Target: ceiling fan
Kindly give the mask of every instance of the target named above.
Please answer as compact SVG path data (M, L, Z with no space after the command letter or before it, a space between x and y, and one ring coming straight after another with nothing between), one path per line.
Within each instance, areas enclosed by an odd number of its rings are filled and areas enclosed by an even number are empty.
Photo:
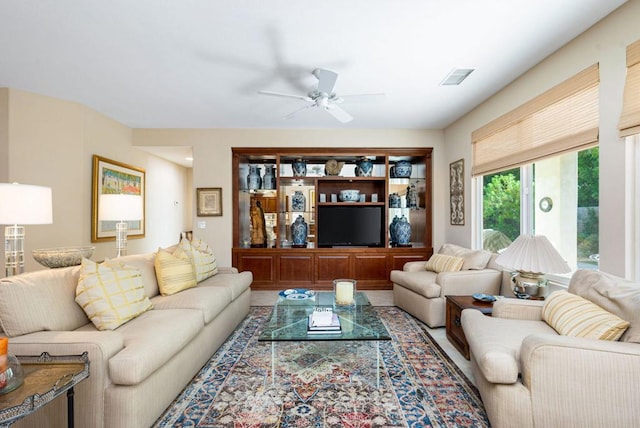
M286 119L291 118L298 113L309 108L319 108L329 113L339 121L345 123L352 121L353 117L346 111L338 105L343 102L346 98L374 98L385 97L382 93L359 94L345 95L339 96L333 92L338 75L337 73L326 69L316 68L312 73L318 80L317 88L310 91L306 96L259 90L259 94L281 97L298 99L309 103L301 108L285 116Z

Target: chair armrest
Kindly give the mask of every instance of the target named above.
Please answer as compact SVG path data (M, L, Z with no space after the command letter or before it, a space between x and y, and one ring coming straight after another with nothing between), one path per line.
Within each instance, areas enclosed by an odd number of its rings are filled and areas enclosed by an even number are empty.
M530 335L523 340L520 357L523 384L530 390L533 409L558 409L542 415L534 415L536 426L636 426L640 418L640 387L640 344L627 342L617 342L562 336L540 335ZM566 423L568 417L572 424Z
M412 262L408 262L403 265L403 271L408 272L422 271L425 270L426 262L427 261L410 261Z
M501 272L491 269L484 269L482 270L467 270L455 272L442 272L437 275L436 282L441 288L441 297L448 295L469 295L477 293L483 293L493 295L497 295L500 290L501 280L502 276Z
M542 308L544 304L544 301L534 300L528 300L513 298L499 298L493 305L492 316L498 318L513 319L542 321Z

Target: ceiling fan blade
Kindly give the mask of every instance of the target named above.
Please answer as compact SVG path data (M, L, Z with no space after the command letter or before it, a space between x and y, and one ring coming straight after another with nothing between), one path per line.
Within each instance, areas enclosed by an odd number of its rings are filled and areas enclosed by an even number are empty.
M290 119L294 117L295 115L304 110L315 107L317 105L313 104L309 104L290 113L285 116L284 115L284 119Z
M383 93L364 93L360 94L351 94L341 95L337 98L342 100L337 102L345 101L352 102L359 102L363 101L367 102L374 101L380 101L386 98L386 95Z
M291 98L302 100L305 101L313 101L310 97L306 96L287 94L275 92L267 91L261 91L258 91L259 94L280 97Z
M334 72L329 70L321 69L316 69L312 72L318 80L318 92L328 94L332 94L338 75Z
M353 120L352 116L340 107L334 104L330 104L326 106L325 105L324 110L325 110L339 121L343 123L347 123Z

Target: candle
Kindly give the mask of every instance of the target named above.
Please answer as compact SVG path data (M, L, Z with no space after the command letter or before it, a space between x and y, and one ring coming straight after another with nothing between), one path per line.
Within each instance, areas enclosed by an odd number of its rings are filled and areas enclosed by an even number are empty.
M341 281L336 283L336 294L335 298L337 304L346 305L351 304L354 299L354 288L352 282L345 281Z

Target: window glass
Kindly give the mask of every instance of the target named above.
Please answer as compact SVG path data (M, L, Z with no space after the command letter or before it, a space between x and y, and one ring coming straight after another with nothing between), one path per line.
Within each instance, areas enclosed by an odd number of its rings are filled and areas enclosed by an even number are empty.
M598 269L599 249L599 151L597 146L589 149L555 156L518 168L489 175L483 176L482 199L483 247L494 252L498 252L505 248L521 233L544 235L550 240L572 269ZM530 215L531 220L524 221L521 214Z

